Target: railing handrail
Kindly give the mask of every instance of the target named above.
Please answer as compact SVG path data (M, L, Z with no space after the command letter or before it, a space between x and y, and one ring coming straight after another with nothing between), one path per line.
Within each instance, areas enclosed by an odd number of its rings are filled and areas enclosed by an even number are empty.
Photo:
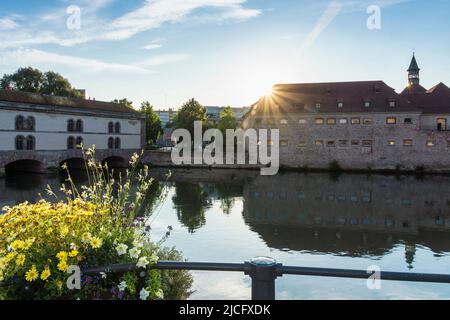
M160 261L153 265L149 266L149 269L164 270L214 271L237 272L243 272L252 278L252 299L259 300L271 300L275 299L275 279L284 275L294 275L324 277L367 279L376 273L365 270L322 268L316 267L284 266L275 262L268 263L266 257L264 263L255 259L244 263L223 263L201 262ZM446 274L416 273L381 271L378 275L379 280L418 282L437 283L450 283L450 275ZM123 273L132 271L141 272L141 278L146 277L145 269L139 268L134 264L129 263L127 264L119 264L103 267L90 268L82 271L83 274L90 275L98 274L102 272L109 273Z

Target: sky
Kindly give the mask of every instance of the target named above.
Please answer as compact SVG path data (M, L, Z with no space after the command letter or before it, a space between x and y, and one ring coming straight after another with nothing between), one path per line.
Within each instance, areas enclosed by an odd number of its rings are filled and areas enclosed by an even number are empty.
M90 96L105 101L127 97L137 108L142 101L150 101L157 109L178 108L190 98L195 98L205 106L248 106L270 91L273 84L280 83L324 82L371 80L383 80L399 92L406 86L406 71L414 50L420 67L422 84L428 89L441 81L450 85L450 0L126 0L0 0L0 75L14 72L18 67L32 66L40 69L57 71L70 80L75 87L86 89Z

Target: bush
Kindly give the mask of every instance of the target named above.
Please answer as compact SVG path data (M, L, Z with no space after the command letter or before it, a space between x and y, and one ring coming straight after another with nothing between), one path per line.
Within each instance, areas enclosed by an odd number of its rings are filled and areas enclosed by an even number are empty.
M142 218L136 218L143 204L144 197L151 183L147 167L136 173L139 156L135 155L130 162L130 168L119 181L114 181L114 175L107 167L95 162L94 150L88 150L85 155L89 184L80 190L76 188L68 171L67 185L60 186L66 199L59 199L49 187L47 193L56 198L54 203L42 200L35 204L26 202L11 208L7 207L3 209L5 213L0 216L0 299L121 299L157 299L163 297L161 275L155 271L148 272L149 276L142 290L138 283L137 271L122 274L103 273L95 276L83 276L81 280L81 290L70 290L66 284L71 266L77 266L81 269L123 263L136 263L137 267L143 269L157 262L160 243L152 243ZM136 192L132 195L131 184L137 180Z
M329 165L329 171L334 172L341 172L342 170L342 168L337 160L332 161Z

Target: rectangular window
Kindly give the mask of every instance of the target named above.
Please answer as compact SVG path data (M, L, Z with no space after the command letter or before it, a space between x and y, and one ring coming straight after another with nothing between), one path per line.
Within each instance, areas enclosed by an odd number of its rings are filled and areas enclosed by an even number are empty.
M288 140L280 140L280 146L285 147L289 146L288 145Z
M344 107L344 103L342 102L338 102L337 105L338 108L343 108Z
M360 144L359 140L352 140L351 143L352 146L359 146L359 142Z
M339 146L344 147L346 147L348 145L348 141L346 140L339 140Z
M388 142L388 146L395 146L396 145L396 141L394 140L389 140Z
M321 103L319 102L317 103L316 104L316 109L320 109L321 107Z
M328 147L335 147L335 141L328 141L327 144Z
M447 147L449 147L450 149L450 140L447 140Z
M366 108L370 108L371 106L371 102L369 101L365 101L364 104L365 109Z
M299 140L298 147L301 148L306 146L306 141L302 140L300 142Z
M389 106L392 108L396 107L396 101L395 100L391 100L390 102L389 100Z
M363 124L366 125L372 125L373 121L371 118L366 118L363 120Z
M322 118L316 118L315 120L315 124L318 125L323 125L324 123L324 119Z
M406 139L403 141L403 145L407 147L409 147L413 146L413 140L411 139Z
M433 140L429 140L426 142L426 146L429 147L434 147L435 145L435 141Z
M323 146L324 144L323 140L316 140L315 143L316 146Z
M351 124L356 125L361 123L361 122L360 118L352 118L351 120Z
M372 140L363 140L362 143L363 146L366 147L371 147L373 143Z
M347 124L348 123L348 119L346 118L342 118L340 119L339 120L339 124Z
M404 120L404 124L412 124L413 123L412 118L405 118Z
M397 122L397 118L395 117L387 117L386 119L386 123L390 125L396 124Z
M287 125L288 123L289 122L285 119L282 119L280 122L281 125Z
M305 119L300 119L299 122L300 125L305 125L307 122L307 120Z
M327 124L330 125L335 125L336 123L336 119L334 118L328 118L327 120Z

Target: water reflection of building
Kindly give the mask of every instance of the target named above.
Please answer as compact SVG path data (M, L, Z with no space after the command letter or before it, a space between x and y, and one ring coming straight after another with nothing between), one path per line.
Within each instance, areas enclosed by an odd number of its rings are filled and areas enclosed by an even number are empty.
M445 177L434 177L429 180L421 181L411 177L343 175L336 179L324 174L286 174L276 177L258 177L244 187L244 216L246 221L271 247L298 251L303 250L318 252L329 252L352 255L380 255L390 250L397 244L407 244L407 256L414 252L414 245L423 245L436 252L450 252L450 232L450 195L447 191L450 179Z

